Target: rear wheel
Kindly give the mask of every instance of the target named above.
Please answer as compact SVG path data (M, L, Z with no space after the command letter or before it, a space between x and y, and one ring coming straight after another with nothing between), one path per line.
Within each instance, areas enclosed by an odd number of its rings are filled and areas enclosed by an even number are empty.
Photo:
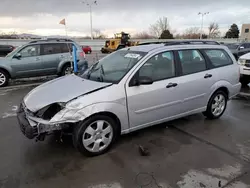
M64 65L64 67L62 69L61 75L63 76L68 75L72 73L72 69L70 65L71 64L68 64Z
M6 74L6 71L0 69L0 87L2 87L7 86L9 81L9 76L7 72Z
M87 156L95 156L100 155L108 151L117 138L118 134L118 128L115 121L111 118L109 116L101 115L96 115L82 122L81 122L74 128L73 135L73 142L75 147L82 153Z
M215 92L210 99L208 103L206 111L202 113L208 118L211 119L216 119L222 116L227 106L227 95L224 91L218 90L220 91Z

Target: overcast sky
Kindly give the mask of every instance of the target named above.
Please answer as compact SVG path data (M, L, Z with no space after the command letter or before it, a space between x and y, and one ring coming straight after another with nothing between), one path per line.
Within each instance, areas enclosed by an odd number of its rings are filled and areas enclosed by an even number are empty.
M159 18L164 16L168 18L171 29L177 33L179 33L190 27L200 27L201 19L197 12L211 12L204 17L204 31L206 31L210 22L218 22L222 32L226 31L232 23L236 23L241 28L241 23L250 23L250 0L173 0L97 0L97 5L92 5L93 13L93 28L98 29L110 36L113 36L113 33L122 31L129 32L133 34L142 31L148 31L149 26L157 21ZM66 18L67 25L69 34L76 36L85 36L90 34L89 6L81 3L81 0L0 0L0 31L7 32L15 31L19 33L29 33L41 35L65 35L64 27L58 24L61 19Z

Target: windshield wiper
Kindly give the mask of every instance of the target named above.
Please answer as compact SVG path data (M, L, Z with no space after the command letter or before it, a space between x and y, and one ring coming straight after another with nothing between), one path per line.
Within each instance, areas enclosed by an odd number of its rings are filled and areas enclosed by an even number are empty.
M89 79L91 74L96 71L94 70L96 69L94 69L97 65L99 62L99 61L95 63L90 69L87 74L87 78Z

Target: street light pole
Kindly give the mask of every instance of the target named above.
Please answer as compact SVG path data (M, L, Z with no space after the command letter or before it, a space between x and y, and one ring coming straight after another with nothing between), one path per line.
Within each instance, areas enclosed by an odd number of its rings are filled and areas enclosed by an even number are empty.
M200 39L202 39L203 28L203 24L204 16L208 14L209 14L209 12L205 12L203 13L199 12L198 15L201 15L201 26L200 35Z
M95 1L90 3L87 1L82 1L82 3L87 5L88 7L89 5L90 17L90 26L91 36L91 40L93 40L93 31L92 16L92 5L95 4L97 5L97 1Z

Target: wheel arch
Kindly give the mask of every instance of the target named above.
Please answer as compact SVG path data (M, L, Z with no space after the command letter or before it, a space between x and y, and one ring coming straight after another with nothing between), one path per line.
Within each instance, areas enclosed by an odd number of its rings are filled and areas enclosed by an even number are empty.
M0 67L0 70L4 71L7 75L8 73L9 78L11 78L12 77L10 73L11 72L6 69L7 68Z
M58 68L57 72L59 73L57 74L61 74L64 67L67 65L71 66L71 62L69 61L62 61L64 62L60 62Z

